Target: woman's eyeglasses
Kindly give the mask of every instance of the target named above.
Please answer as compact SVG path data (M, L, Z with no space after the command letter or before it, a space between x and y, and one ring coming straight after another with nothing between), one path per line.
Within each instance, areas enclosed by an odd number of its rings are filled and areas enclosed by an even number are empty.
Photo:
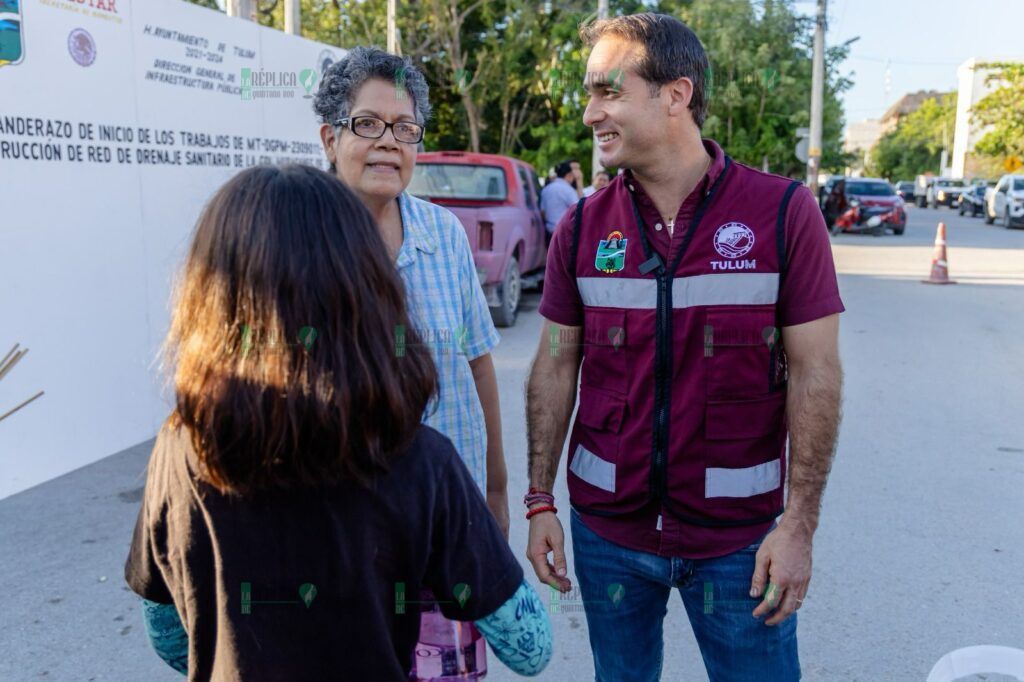
M397 141L408 144L417 144L423 139L424 127L414 122L404 121L389 123L372 116L358 116L343 118L337 121L335 125L346 127L358 136L370 139L378 139L382 137L388 128L392 128L392 134Z

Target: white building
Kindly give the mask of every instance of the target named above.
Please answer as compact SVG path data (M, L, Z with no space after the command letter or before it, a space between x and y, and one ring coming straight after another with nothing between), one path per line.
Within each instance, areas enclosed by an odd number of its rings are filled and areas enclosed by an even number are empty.
M858 122L850 123L846 126L843 145L844 151L856 153L860 160L848 171L852 175L857 176L862 174L863 168L870 163L870 152L885 131L880 119L868 119Z
M989 59L971 58L957 69L958 83L958 96L952 158L950 164L952 177L960 179L972 173L970 157L975 145L988 131L988 127L981 128L971 121L973 107L988 94L1000 87L1000 81L986 82L986 78L992 71L988 69L980 68L981 64L988 62L1018 62L1021 58L995 58Z

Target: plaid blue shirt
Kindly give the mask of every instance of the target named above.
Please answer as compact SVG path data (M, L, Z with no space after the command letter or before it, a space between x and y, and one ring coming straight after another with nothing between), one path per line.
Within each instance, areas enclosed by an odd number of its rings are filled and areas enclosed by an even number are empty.
M423 421L450 438L482 493L486 493L486 461L487 437L483 411L469 362L491 351L501 339L493 325L487 303L480 285L468 239L458 218L449 210L403 192L399 198L404 238L396 263L405 285L410 318L415 329L400 331L396 336L396 352L401 354L403 345L427 344L437 367L439 382L439 398L428 405Z

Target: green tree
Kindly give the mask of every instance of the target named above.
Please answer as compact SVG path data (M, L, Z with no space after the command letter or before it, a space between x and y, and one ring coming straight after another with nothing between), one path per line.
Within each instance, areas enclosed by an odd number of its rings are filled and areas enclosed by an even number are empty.
M925 100L918 109L900 119L895 129L882 136L871 152L871 161L867 169L872 175L894 179L911 178L919 174L938 171L944 141L951 139L955 124L956 106L956 93L949 93L941 97Z
M801 175L806 167L795 157L796 127L809 126L809 116L814 18L796 15L789 1L767 0L756 5L749 0L694 0L679 8L678 15L697 33L705 47L711 67L710 79L709 115L703 130L704 135L715 139L737 160L758 167L766 165L774 172L785 175ZM842 152L841 131L844 119L839 95L853 83L838 71L849 49L847 44L827 48L823 116L822 167L825 171L845 166L849 158Z
M1024 156L1024 63L982 63L980 67L994 70L986 76L986 83L1001 82L1001 86L994 90L977 103L973 108L973 122L992 128L975 144L975 152L982 155L994 157Z
M576 158L589 176L592 153L592 133L581 121L588 98L583 88L587 54L578 37L579 24L594 19L595 2L584 0L536 3L530 0L399 0L397 16L401 51L421 66L431 85L431 100L435 114L425 137L426 149L469 149L517 156L533 164L541 173L563 159ZM797 16L790 0L612 0L610 10L613 16L648 10L673 14L692 27L706 46L711 64L708 118L703 133L718 140L736 160L787 175L801 175L804 167L794 156L795 128L808 125L810 94L813 19ZM302 30L304 37L339 46L386 45L386 0L302 0ZM841 167L849 161L841 149L842 109L838 97L852 83L838 71L849 48L838 46L827 49L823 141L823 169ZM283 29L283 1L259 0L258 17L261 24ZM203 5L211 0L192 0Z

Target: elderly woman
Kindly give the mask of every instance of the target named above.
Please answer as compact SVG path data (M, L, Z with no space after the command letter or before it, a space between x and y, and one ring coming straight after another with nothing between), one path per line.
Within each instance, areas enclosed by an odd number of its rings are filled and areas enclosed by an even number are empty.
M417 152L430 112L427 81L411 61L374 48L356 47L325 72L313 106L321 121L320 134L332 172L357 194L372 214L406 287L413 330L396 330L396 338L388 340L400 354L404 345L427 344L438 369L440 392L435 406L424 415L424 422L447 436L454 444L507 538L508 530L507 473L503 455L498 390L490 350L499 342L476 272L468 239L458 219L448 210L405 193L413 173Z

